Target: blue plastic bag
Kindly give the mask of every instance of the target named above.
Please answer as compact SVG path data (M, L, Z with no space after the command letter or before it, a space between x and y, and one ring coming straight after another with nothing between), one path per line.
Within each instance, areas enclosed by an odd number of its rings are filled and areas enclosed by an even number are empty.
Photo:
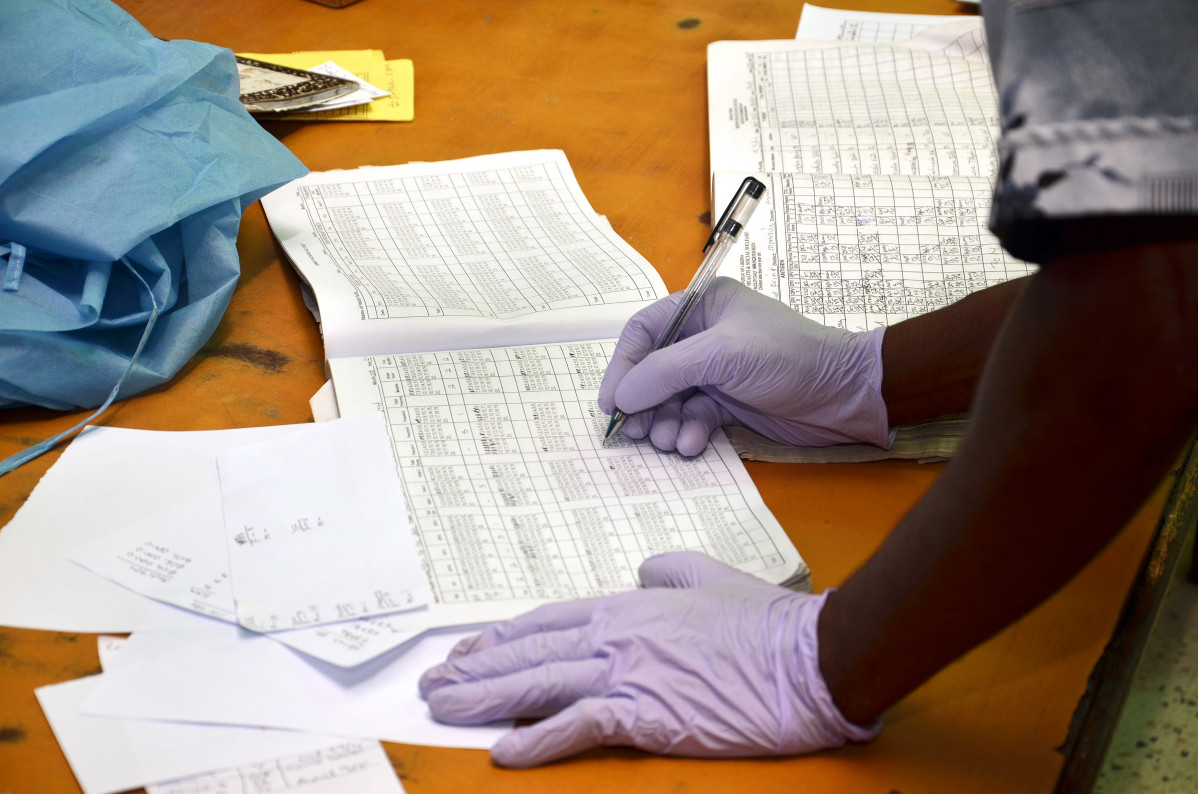
M0 15L0 48L5 66L0 72L0 407L29 404L58 409L92 407L151 388L170 379L212 334L226 308L239 274L236 237L243 209L269 191L306 173L302 164L252 119L240 104L236 63L229 50L193 41L160 41L108 0L5 0Z

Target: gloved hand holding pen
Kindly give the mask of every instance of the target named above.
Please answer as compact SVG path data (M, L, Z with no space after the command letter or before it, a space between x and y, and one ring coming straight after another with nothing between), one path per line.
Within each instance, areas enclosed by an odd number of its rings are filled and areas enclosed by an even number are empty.
M491 750L493 759L505 767L531 767L602 745L630 746L657 753L698 757L739 757L800 754L872 739L881 730L881 721L865 728L846 721L835 706L819 671L816 627L825 598L777 587L695 552L674 552L647 559L638 570L644 588L603 598L552 604L490 628L455 649L448 661L426 672L419 686L436 720L456 724L477 724L517 717L548 717L541 722L506 734Z
M634 315L623 331L598 393L599 408L610 414L617 407L630 415L621 429L633 439L648 437L657 448L692 456L702 451L715 427L740 424L779 442L804 446L825 446L841 443L866 442L885 447L889 445L887 410L881 395L883 328L858 333L823 326L729 278L714 280L674 344L652 352L655 338L672 314L681 293L670 296Z

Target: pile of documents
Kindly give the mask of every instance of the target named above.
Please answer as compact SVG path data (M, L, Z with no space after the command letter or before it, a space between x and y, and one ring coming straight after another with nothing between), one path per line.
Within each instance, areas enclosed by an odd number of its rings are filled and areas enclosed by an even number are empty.
M36 693L85 793L113 792L199 773L227 775L230 768L261 763L332 781L330 791L395 792L401 790L377 740L487 748L503 728L455 729L432 722L415 689L422 670L442 660L463 631L422 633L403 624L429 597L399 483L377 416L323 424L190 433L170 433L92 428L73 442L0 536L0 622L10 625L93 633L133 633L99 675L42 688ZM104 651L116 649L117 641L103 640Z
M93 428L77 437L0 536L0 623L97 634L134 632L102 674L40 689L38 697L85 792L110 792L176 777L266 761L283 768L315 752L330 762L377 747L377 740L488 748L506 725L459 729L434 723L417 693L416 679L473 626L512 617L547 601L602 595L634 588L638 564L655 552L697 549L779 584L809 588L809 571L722 434L695 459L660 453L646 441L602 444L606 420L594 399L618 332L631 314L666 293L659 275L588 205L562 152L548 151L312 175L269 197L265 204L272 226L313 290L325 339L340 418L312 425L185 433Z
M648 441L602 443L607 420L595 399L617 335L632 314L667 294L660 276L589 205L561 151L532 151L309 175L273 193L262 201L272 228L312 293L323 336L339 416L382 416L424 556L433 596L428 612L440 625L503 619L546 600L600 595L636 587L635 570L647 556L673 549L702 550L768 580L804 587L810 573L721 433L699 457L659 453Z
M515 616L547 601L603 595L637 587L636 569L645 558L672 549L698 549L771 581L807 589L810 572L721 434L702 455L686 459L625 438L605 446L596 394L617 334L632 313L667 294L659 275L588 205L562 152L548 151L311 175L267 198L271 225L312 289L325 340L340 419L309 425L182 433L93 428L76 438L0 536L0 623L94 634L134 632L102 674L41 689L37 694L82 787L93 794L254 763L295 764L295 756L335 759L377 748L377 741L488 748L506 726L459 728L435 724L417 693L416 680L474 626Z

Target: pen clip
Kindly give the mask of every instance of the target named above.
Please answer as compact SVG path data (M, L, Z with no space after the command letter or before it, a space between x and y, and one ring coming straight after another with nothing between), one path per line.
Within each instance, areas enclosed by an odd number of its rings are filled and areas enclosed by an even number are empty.
M747 194L755 203L762 196L765 190L765 184L753 177L746 177L741 184L718 221L714 226L711 234L703 248L704 253L716 242L716 237L722 233L731 233L735 235L739 233L741 224L733 215L740 206Z

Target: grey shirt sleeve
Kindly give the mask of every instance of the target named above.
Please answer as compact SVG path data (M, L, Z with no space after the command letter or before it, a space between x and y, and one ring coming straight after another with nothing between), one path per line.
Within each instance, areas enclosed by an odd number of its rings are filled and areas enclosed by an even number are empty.
M990 224L1007 249L1020 258L1042 263L1081 246L1113 247L1198 234L1198 140L1198 2L1194 0L984 0L986 28L1000 104L999 167Z

